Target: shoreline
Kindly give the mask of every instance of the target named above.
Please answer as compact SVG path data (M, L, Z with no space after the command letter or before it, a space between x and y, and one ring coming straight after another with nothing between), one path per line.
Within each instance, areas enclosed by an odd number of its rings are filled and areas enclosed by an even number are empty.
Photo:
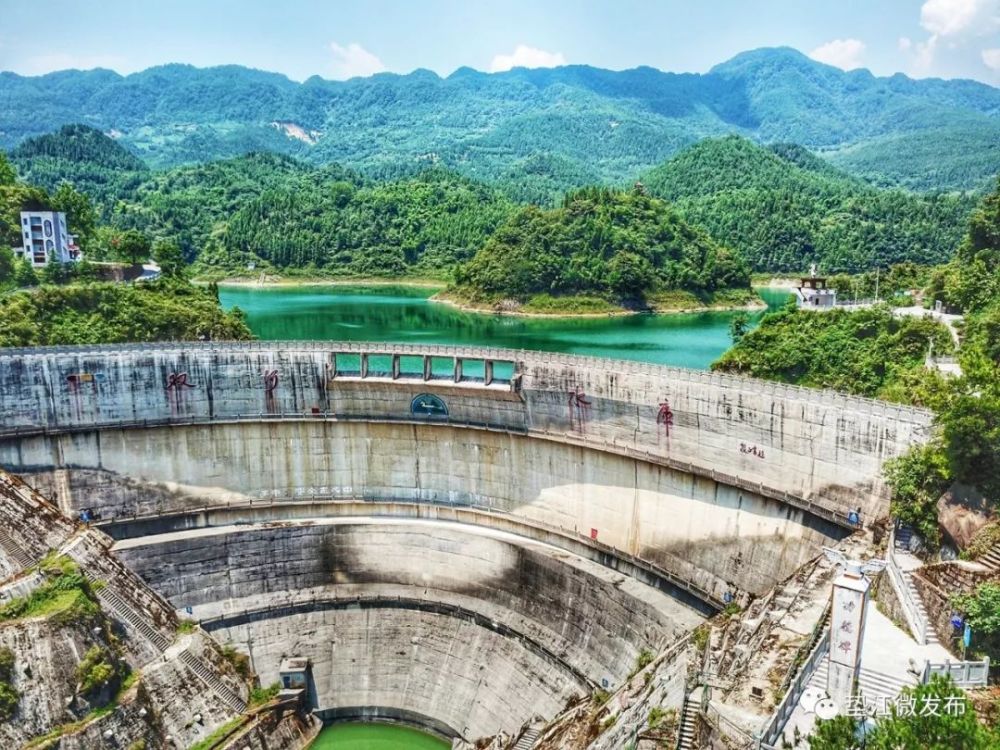
M514 310L498 310L488 307L482 307L434 295L427 299L431 302L447 305L464 312L501 317L602 319L638 315L658 315L691 314L710 312L731 312L738 311L755 312L768 309L768 304L759 299L742 305L701 306L678 308L659 308L653 307L641 310L630 310L622 309L599 312L541 312Z
M341 278L335 278L327 279L312 277L300 279L285 277L271 277L262 282L254 279L234 277L214 281L219 287L248 288L257 288L262 289L290 287L341 286L391 287L391 286L421 288L443 289L447 286L447 282L428 279L406 279L360 278L355 279ZM210 279L196 278L191 283L203 286L214 282Z
M499 310L487 305L479 305L441 296L448 286L447 282L430 279L414 278L390 279L379 277L358 278L278 277L271 276L262 281L244 277L233 277L214 281L221 288L246 289L261 289L324 287L402 287L435 290L427 299L431 303L446 305L462 312L500 317L567 319L597 319L623 317L637 315L664 315L697 314L709 312L759 312L767 309L769 305L758 297L743 304L698 305L676 307L658 307L654 305L644 309L629 309L621 308L595 312L547 311ZM203 286L213 282L203 278L191 282ZM781 288L768 285L754 288Z

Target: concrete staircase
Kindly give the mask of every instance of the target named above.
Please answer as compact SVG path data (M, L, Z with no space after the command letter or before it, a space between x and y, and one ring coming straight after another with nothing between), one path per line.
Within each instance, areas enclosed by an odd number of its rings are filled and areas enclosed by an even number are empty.
M203 680L224 703L238 713L245 713L248 704L237 694L228 688L216 674L206 666L203 661L185 649L180 654L181 661Z
M161 653L171 646L171 641L162 633L154 628L122 597L108 583L102 586L94 586L94 592L104 607L114 614L115 618L131 627L143 638L149 642ZM179 656L180 660L198 676L225 704L238 713L245 713L247 706L246 702L234 692L199 658L187 650L183 650ZM90 583L96 583L98 579L89 572L84 572Z
M980 563L994 572L1000 571L1000 543L992 547L983 555L977 558L976 562Z
M154 628L108 585L94 588L94 592L103 605L114 614L116 618L133 628L138 634L153 645L158 651L163 652L169 647L170 641L161 633ZM97 581L90 573L85 573L86 577L93 583Z
M940 644L939 638L935 629L932 625L921 595L915 586L912 579L913 575L913 571L904 571L903 576L907 589L917 611L923 622L927 623L926 630L926 645L936 644Z
M699 694L689 695L685 700L678 731L677 750L697 750L696 740L699 717L699 707L700 701Z
M0 526L0 549L23 570L30 568L36 563L9 535L5 529Z
M917 678L913 675L909 680L875 671L862 668L859 673L858 684L859 691L868 701L877 701L881 698L891 700L898 696L904 687L912 686L917 684ZM826 658L820 663L809 682L809 687L816 687L826 690L829 662Z
M911 527L902 525L896 529L894 539L894 548L899 551L908 552L910 543L913 535L913 531Z

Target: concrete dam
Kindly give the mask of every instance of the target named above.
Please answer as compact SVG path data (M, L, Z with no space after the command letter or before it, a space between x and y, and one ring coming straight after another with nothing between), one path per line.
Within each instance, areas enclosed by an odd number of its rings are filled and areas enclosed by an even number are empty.
M889 513L882 464L930 435L931 414L870 400L711 373L584 357L492 349L321 342L252 342L131 345L7 350L0 354L0 466L21 476L71 517L91 519L115 539L119 557L185 616L246 653L263 680L276 680L282 659L297 655L312 660L314 705L328 718L386 717L468 740L515 729L534 717L551 718L576 697L621 685L644 653L660 651L724 606L760 595L858 527Z

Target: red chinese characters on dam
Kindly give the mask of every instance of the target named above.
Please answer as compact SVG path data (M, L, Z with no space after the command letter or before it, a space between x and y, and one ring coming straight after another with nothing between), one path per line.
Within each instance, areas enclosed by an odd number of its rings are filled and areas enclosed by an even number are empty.
M265 372L263 377L265 393L265 409L268 414L274 414L278 412L275 392L279 383L279 374L277 370L270 370Z
M585 432L586 425L589 420L592 403L586 396L582 386L577 386L575 390L569 392L569 416L570 428L581 433Z
M185 400L185 395L186 390L196 388L196 385L189 381L187 372L171 372L168 376L165 389L171 409L171 414L174 418L182 411Z
M671 429L674 421L674 415L668 400L664 400L659 405L656 422L658 426L663 426L665 437L669 438Z

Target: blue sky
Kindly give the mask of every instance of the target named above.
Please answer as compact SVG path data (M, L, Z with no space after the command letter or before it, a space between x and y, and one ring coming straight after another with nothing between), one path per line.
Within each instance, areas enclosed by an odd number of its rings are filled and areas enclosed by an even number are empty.
M60 69L106 67L125 73L172 61L204 66L234 63L283 73L298 81L313 75L340 79L387 70L402 73L425 67L444 75L465 64L481 70L499 70L518 64L534 67L578 63L620 70L644 64L665 70L701 72L743 50L786 44L840 68L867 67L880 76L900 71L915 77L967 77L1000 85L1000 0L513 0L497 2L442 0L239 0L0 0L0 69L34 75Z

